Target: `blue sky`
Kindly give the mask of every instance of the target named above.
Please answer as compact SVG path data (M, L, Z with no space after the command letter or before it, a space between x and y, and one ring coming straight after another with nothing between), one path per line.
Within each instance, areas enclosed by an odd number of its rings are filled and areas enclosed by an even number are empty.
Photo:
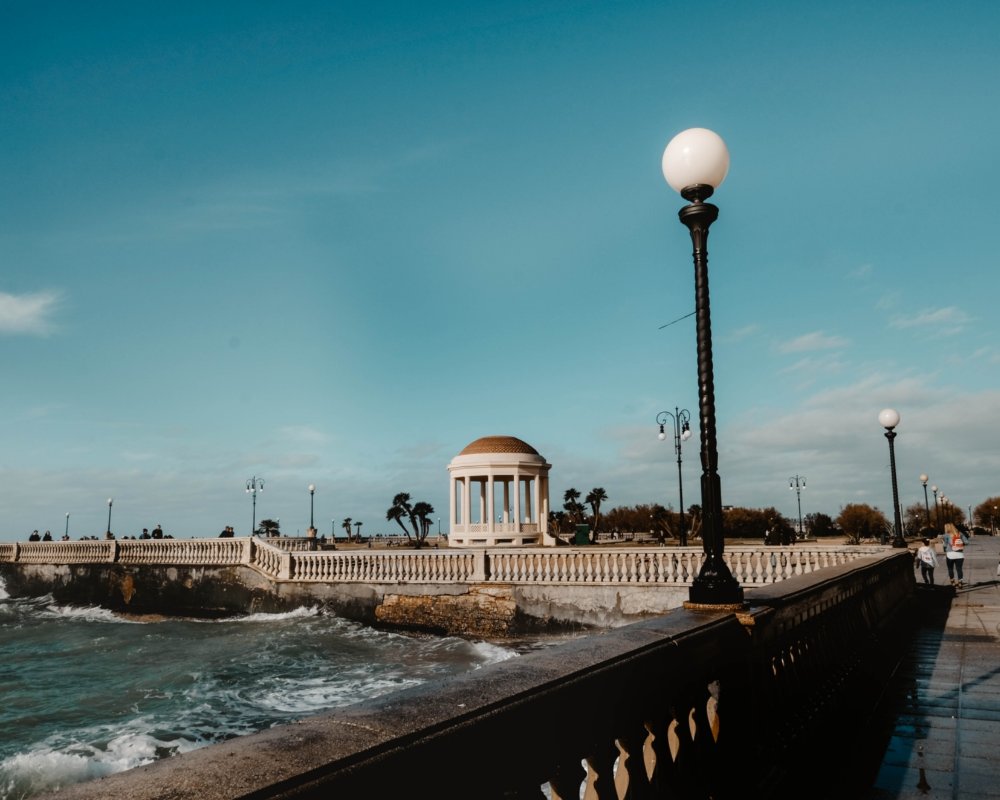
M690 239L675 215L684 202L662 179L659 156L670 137L689 126L711 127L727 140L732 161L709 244L722 501L797 514L788 476L807 476L802 510L831 513L855 500L891 509L888 449L876 416L888 405L902 414L896 444L902 503L922 500L921 471L963 508L1000 491L997 187L1000 183L1000 8L988 2L549 2L540 3L0 2L0 540L22 538L35 528L62 532L67 511L73 537L105 530L108 497L115 497L112 528L125 536L160 523L175 536L214 535L225 525L250 529L249 477L265 478L256 515L280 518L285 533L305 532L313 482L319 529L350 515L371 532L388 529L383 512L399 490L433 503L447 528L447 462L469 442L487 434L517 435L551 461L554 507L567 487L605 487L610 505L677 501L673 447L656 439L655 415L676 406L697 411L694 321L660 327L694 310ZM699 501L696 438L685 450L685 500Z

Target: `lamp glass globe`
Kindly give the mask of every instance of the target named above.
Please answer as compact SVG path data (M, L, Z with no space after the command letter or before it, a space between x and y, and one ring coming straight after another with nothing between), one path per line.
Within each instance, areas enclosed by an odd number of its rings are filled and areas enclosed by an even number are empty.
M690 186L702 184L718 188L724 181L728 172L730 161L729 153L724 141L716 132L703 128L690 128L676 135L667 145L662 156L662 171L667 182L677 193Z
M889 408L882 410L877 417L880 424L883 427L890 430L896 427L900 421L900 415L896 410Z
M926 484L929 478L926 474L922 474L919 476L919 480L924 484Z

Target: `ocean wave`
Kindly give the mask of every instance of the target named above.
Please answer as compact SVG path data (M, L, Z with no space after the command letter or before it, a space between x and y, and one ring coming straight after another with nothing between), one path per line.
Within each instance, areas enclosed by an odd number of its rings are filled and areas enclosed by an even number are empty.
M69 785L105 776L150 763L165 755L188 751L201 745L183 739L163 741L147 733L130 731L111 739L102 747L75 743L62 747L44 744L26 752L13 755L0 762L0 800L21 800L39 793L54 791Z
M9 599L10 596L6 589L5 583L2 577L0 577L0 600L4 600Z
M47 605L41 609L43 614L76 621L127 624L142 624L140 621L122 617L107 609L95 606L69 606Z
M323 613L320 607L309 607L303 606L287 612L266 613L260 612L242 616L229 618L225 620L217 620L224 622L235 622L250 623L269 622L285 620L306 618L319 616Z

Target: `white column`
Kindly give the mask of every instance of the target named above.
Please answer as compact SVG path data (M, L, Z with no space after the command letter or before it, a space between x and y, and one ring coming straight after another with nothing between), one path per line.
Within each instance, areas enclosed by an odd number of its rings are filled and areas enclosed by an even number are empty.
M515 533L520 533L521 513L521 506L520 499L521 495L520 486L521 475L516 469L513 477L514 499L514 519L515 525L514 529Z
M471 513L471 480L469 475L463 476L463 495L462 499L463 507L463 522L466 534L470 533Z
M525 488L525 522L529 523L533 522L532 515L533 504L532 503L532 479L530 475L526 477ZM537 481L535 485L537 486Z
M510 523L510 478L504 478L503 483L503 520L505 525Z
M480 486L479 499L479 505L480 521L481 523L486 521L486 481L485 478L479 481Z
M543 530L541 523L542 523L542 507L540 497L541 485L541 475L536 475L534 480L533 495L533 506L536 511L537 517L536 521L539 525L539 531Z
M457 521L456 516L456 479L454 475L449 472L449 484L450 482L449 493L450 502L449 509L449 531L455 530Z
M494 535L496 530L495 515L494 507L495 503L494 497L495 493L494 477L491 469L486 480L488 496L487 505L489 520L487 530L490 535Z

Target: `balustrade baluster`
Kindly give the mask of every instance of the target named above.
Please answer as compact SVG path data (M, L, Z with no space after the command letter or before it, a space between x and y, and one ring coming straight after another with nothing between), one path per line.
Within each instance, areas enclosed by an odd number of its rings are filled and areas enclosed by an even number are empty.
M622 753L616 778L620 796L629 798L629 800L651 800L654 796L646 761L646 743L650 736L649 731L644 727L640 727L619 737L618 745Z
M587 776L587 772L583 767L580 759L570 759L557 764L553 774L549 780L552 800L579 800L581 788Z
M618 796L615 784L614 768L619 756L618 747L612 742L596 746L587 756L588 776L583 800L617 800Z

